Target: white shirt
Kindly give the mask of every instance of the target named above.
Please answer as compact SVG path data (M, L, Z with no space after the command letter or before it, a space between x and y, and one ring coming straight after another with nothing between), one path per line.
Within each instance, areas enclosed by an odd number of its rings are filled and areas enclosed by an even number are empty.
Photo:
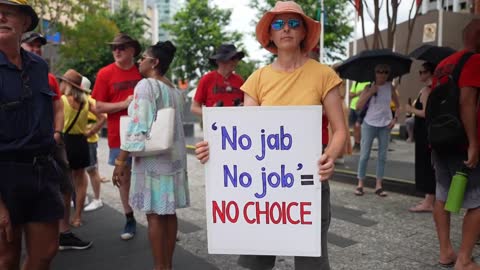
M369 125L377 127L384 127L389 125L392 120L392 112L390 106L391 99L392 95L392 86L390 82L386 82L384 85L378 86L378 90L376 96L374 94L371 98L368 105L369 105L364 121Z

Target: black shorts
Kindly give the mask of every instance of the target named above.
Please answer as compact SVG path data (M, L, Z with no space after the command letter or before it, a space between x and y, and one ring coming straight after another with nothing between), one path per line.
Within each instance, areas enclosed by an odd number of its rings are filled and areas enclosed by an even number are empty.
M81 134L65 134L64 137L67 155L68 162L71 169L83 169L89 166L90 162L90 156L88 143L86 137Z
M57 221L63 217L64 212L63 201L59 189L59 184L61 173L58 165L51 156L36 159L29 162L20 162L0 161L0 171L2 175L0 183L0 194L3 201L9 211L12 224L17 225L33 222L52 222Z
M357 123L361 123L362 121L360 113L360 111L355 111L357 110L350 109L349 114L349 123L350 127L354 126Z

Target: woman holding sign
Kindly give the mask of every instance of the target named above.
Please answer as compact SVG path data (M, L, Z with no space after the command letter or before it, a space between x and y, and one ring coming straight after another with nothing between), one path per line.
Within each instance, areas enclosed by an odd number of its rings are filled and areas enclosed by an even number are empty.
M167 270L172 269L172 260L176 241L177 229L176 209L187 207L189 203L188 182L187 178L186 165L185 139L183 134L182 117L183 99L173 84L164 76L172 62L176 49L170 41L165 41L149 47L139 60L139 71L146 79L141 80L136 86L134 92L134 99L128 109L128 113L132 120L129 124L127 133L131 135L122 143L120 153L115 161L115 167L112 178L113 183L117 186L121 186L121 176L127 173L127 159L130 152L142 152L145 148L146 134L152 125L156 112L164 106L164 100L168 100L175 109L175 130L174 144L170 152L151 156L137 157L133 159L130 199L131 206L146 213L148 224L148 233L154 260L154 270Z
M331 177L334 171L334 161L343 150L347 134L338 87L342 81L332 69L309 58L307 53L314 48L318 42L320 34L320 23L305 15L301 7L293 1L279 1L271 11L266 12L257 25L256 30L257 39L263 47L278 56L274 62L254 72L241 88L244 93L244 106L323 105L332 128L333 134L329 146L318 162L319 172L322 183L322 218L321 247L323 253L321 257L295 257L295 270L320 269L324 270L330 269L327 251L327 233L330 222L330 188L327 180ZM240 256L239 264L250 269L273 269L275 262L275 256ZM203 163L207 162L209 158L208 142L201 142L196 145L196 156Z

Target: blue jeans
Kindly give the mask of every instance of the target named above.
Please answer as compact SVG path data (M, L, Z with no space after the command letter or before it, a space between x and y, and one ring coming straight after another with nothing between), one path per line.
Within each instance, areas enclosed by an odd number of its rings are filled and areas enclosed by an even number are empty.
M376 176L377 180L383 179L384 173L385 163L387 158L387 154L390 134L390 130L388 126L382 127L377 127L371 126L364 122L363 121L361 128L361 143L360 158L359 160L357 176L359 180L364 180L366 176L366 170L368 161L370 157L371 149L374 139L377 138L378 142L378 156L376 170Z

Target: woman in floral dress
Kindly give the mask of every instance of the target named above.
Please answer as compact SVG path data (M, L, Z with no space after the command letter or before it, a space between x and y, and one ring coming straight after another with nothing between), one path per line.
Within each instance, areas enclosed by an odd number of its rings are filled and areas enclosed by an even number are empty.
M129 105L128 113L131 118L127 131L126 139L121 146L122 151L115 161L115 167L112 180L115 185L121 185L120 176L127 172L126 161L130 152L140 152L144 150L146 137L153 122L157 111L164 107L175 107L175 121L174 144L170 152L144 157L134 157L133 161L130 196L130 202L131 206L146 213L147 217L149 238L151 245L155 270L161 270L172 269L172 259L176 241L177 229L176 209L188 207L189 203L188 181L187 176L185 141L182 123L184 101L182 95L168 79L164 77L173 58L176 49L170 41L165 41L149 47L139 60L139 70L145 78L138 83L134 91L134 101Z

